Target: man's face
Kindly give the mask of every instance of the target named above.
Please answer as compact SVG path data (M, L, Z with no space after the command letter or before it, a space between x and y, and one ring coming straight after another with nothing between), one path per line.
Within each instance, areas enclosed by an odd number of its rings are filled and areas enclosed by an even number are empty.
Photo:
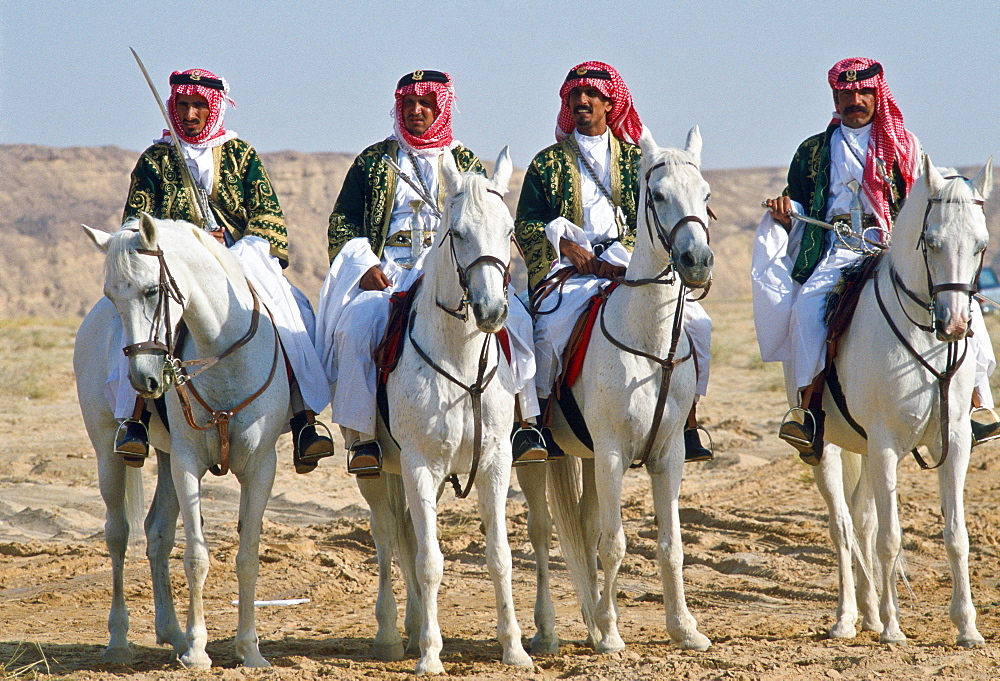
M836 110L840 115L843 122L847 127L858 128L865 126L871 121L875 113L876 92L874 88L863 88L856 90L834 90L834 98Z
M405 129L412 135L419 136L425 133L432 125L438 114L436 94L432 92L424 95L410 94L403 97L401 108L402 117Z
M184 134L189 137L194 138L201 134L209 118L210 110L207 100L202 95L188 95L178 94L175 98L176 109L181 122L181 127Z
M591 130L595 127L602 128L606 126L607 114L612 110L612 102L595 88L587 86L579 86L571 89L568 95L568 104L577 128Z

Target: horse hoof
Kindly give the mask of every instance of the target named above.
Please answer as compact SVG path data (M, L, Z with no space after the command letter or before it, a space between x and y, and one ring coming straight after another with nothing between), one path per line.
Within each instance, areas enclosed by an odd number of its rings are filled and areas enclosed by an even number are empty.
M883 644L893 646L908 646L908 641L904 634L902 635L894 637L888 637L883 634L880 638L880 643Z
M401 641L393 644L375 643L373 647L373 651L372 655L375 660L390 662L404 660L404 648Z
M409 639L407 645L405 649L405 655L410 656L414 656L418 657L421 655L421 651L418 637L414 637Z
M107 664L131 664L134 660L135 656L130 647L126 645L123 647L107 647L103 654L103 662Z
M507 665L525 668L533 668L533 661L526 651L518 644L508 650L504 651L502 662Z
M609 637L599 643L596 648L596 652L600 654L606 654L620 652L625 650L626 646L623 640L617 635Z
M443 674L445 670L439 659L431 660L427 660L421 659L418 663L415 670L415 674L419 676L426 675L436 675Z
M881 634L883 630L883 626L880 620L863 620L861 629L863 631L876 633Z
M258 654L246 657L243 661L243 666L247 668L270 668L272 665L258 653Z
M854 638L857 632L854 624L843 621L837 623L829 630L828 634L831 639L847 639Z
M958 646L966 648L975 648L985 646L985 640L980 636L976 637L968 637L960 638L956 641Z
M182 666L187 669L211 669L212 660L207 653L203 652L199 654L186 653L178 658L179 661Z
M682 640L678 644L681 649L699 651L699 652L707 650L711 645L711 640L706 636L696 631L694 634Z
M176 655L181 656L187 649L188 643L185 635L179 629L175 632L161 635L157 633L156 641L158 645L170 645Z
M530 647L530 652L532 656L542 656L557 655L559 652L559 639L554 636L549 636L543 637L538 633L532 639Z

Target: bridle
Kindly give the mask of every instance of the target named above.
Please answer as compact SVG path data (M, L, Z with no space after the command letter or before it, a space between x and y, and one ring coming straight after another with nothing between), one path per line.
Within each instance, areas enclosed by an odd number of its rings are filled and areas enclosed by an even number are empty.
M449 476L458 498L466 498L471 491L477 472L482 450L482 395L498 371L501 353L500 342L495 334L484 334L484 341L479 356L476 382L467 385L463 383L434 361L411 335L417 310L413 307L407 325L407 337L418 356L436 372L468 393L472 402L474 430L474 447L468 482L463 489L456 474ZM463 296L458 306L452 309L436 298L436 306L462 322L468 322L468 309L470 302L468 276L473 267L482 264L498 267L503 276L503 291L506 298L510 275L509 263L491 255L481 255L463 268L459 262L454 243L454 228L449 225L437 247L442 247L447 238ZM497 363L487 372L490 339L496 344ZM501 192L487 188L487 192L503 199Z
M246 282L254 302L249 330L223 352L214 356L183 361L176 354L185 327L180 320L177 325L171 324L169 299L183 306L185 299L170 271L162 249L135 249L136 254L157 257L159 281L156 306L150 325L149 340L124 347L123 352L129 358L142 354L163 355L163 370L166 386L172 384L176 387L184 415L190 428L203 431L217 427L220 440L220 463L209 468L214 475L223 476L229 472L230 444L228 425L232 417L259 397L269 386L275 376L280 354L277 328L272 317L272 329L274 333L274 354L269 376L261 387L237 406L227 410L214 409L204 400L191 381L195 377L244 346L257 334L260 315L260 300L250 281ZM195 422L188 391L210 415L206 424L200 425ZM165 343L158 341L161 321L165 332ZM188 367L200 367L189 374Z
M450 249L453 263L455 267L460 287L463 293L462 299L456 307L452 308L438 300L435 301L437 306L452 316L464 322L468 320L468 308L470 301L468 280L469 274L473 267L483 263L497 267L503 276L503 289L506 298L507 287L511 278L509 261L505 263L500 258L490 255L481 255L463 268L459 262L454 243L455 236L453 227L449 225L437 247L442 247L447 239ZM502 199L503 197L501 193L490 188L485 191Z
M950 204L973 204L984 208L984 200L960 198L945 199L931 196L927 201L923 217L921 232L916 248L921 248L929 297L926 301L906 286L896 269L890 265L890 279L900 308L910 324L927 333L934 334L936 323L933 299L938 292L955 291L968 293L970 309L973 295L978 291L977 281L983 266L985 250L981 253L979 266L971 282L951 282L935 284L931 277L926 236L930 211L935 205ZM968 353L968 333L961 339L964 343L960 352L956 341L948 341L944 370L939 371L919 354L892 319L882 297L879 285L879 279L876 275L874 283L875 297L883 317L894 334L910 355L920 363L937 380L940 397L939 411L942 449L941 457L937 464L929 466L914 448L913 453L921 469L932 470L943 465L949 454L949 395L950 381L963 363ZM910 316L900 296L900 292L929 313L930 324L921 324ZM961 179L968 182L968 178L957 176L949 176L944 179Z

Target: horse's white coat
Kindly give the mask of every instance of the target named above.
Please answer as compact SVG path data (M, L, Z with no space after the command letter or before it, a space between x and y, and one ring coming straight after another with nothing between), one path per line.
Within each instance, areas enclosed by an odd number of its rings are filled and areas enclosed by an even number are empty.
M827 391L824 403L827 443L815 479L830 511L830 532L839 560L839 601L831 638L854 637L860 599L863 630L880 632L882 643L903 643L907 640L899 625L896 578L902 571L901 535L896 495L898 462L919 444L927 447L934 462L940 459L942 444L939 422L939 392L935 380L898 341L879 309L871 281L864 288L851 326L842 338L836 364L851 415L868 433L867 444L846 422ZM945 178L925 158L924 177L914 185L893 227L892 244L876 275L882 296L892 319L914 349L939 370L943 369L948 339L961 343L969 323L969 294L946 290L933 297L938 332L932 336L913 325L905 315L923 324L929 323L927 312L901 294L906 313L899 305L890 280L890 266L896 270L908 288L928 301L927 271L933 283L973 282L988 236L983 209L968 200L988 197L992 186L992 161L971 182ZM943 532L953 583L950 617L958 630L957 644L969 647L984 644L977 628L968 575L968 538L965 525L963 493L971 446L968 410L975 379L975 363L970 355L950 382L949 457L937 471L944 519ZM928 214L926 232L928 247L927 268L918 245L928 198L954 199L961 202L934 205ZM859 568L857 590L852 562ZM794 398L795 386L789 386L790 399Z
M415 671L419 674L444 672L440 659L442 642L437 613L437 596L443 573L443 558L437 539L436 502L446 477L457 472L464 486L470 469L474 444L471 400L467 392L439 374L414 352L412 343L407 340L396 370L389 377L387 388L392 433L401 448L397 454L384 430L379 434L386 456L383 474L377 479L359 479L358 484L369 505L379 568L379 590L376 606L378 627L373 654L380 659L403 659L404 649L396 624L396 605L391 582L391 559L397 551L407 587L405 626L409 651L422 654ZM447 314L436 303L455 308L463 298L446 231L452 229L458 265L464 268L481 255L492 255L508 263L513 223L500 197L487 193L488 188L505 194L513 165L505 149L500 155L492 181L470 173L460 174L450 154L445 154L442 174L446 195L442 227L424 265L425 281L414 304L416 317L411 336L434 361L467 386L476 380L480 353L484 340L489 346L488 367L498 364L498 347L491 333L500 329L507 314L506 288L499 268L487 263L476 265L467 273L471 314L465 323ZM486 539L486 563L495 587L499 637L504 663L529 667L532 661L522 646L511 593L511 558L505 522L505 503L511 468L510 432L514 405L513 382L504 362L482 395L483 449L475 482Z
M132 659L127 640L128 619L123 590L124 553L130 528L125 515L125 479L136 479L138 472L125 466L122 457L112 452L117 425L104 395L104 383L121 350L110 342L115 325L122 324L126 344L148 340L156 302L159 267L155 257L135 253L136 249L161 249L186 302L182 308L171 301L171 319L174 324L183 316L190 333L182 359L217 355L232 345L250 326L252 299L238 262L209 236L187 223L157 220L144 216L136 225L139 231L122 230L114 234L84 228L97 245L107 253L105 295L85 318L77 337L74 359L81 410L97 456L101 490L107 507L106 539L113 566L113 596L109 627L111 638L104 659L122 662ZM145 524L155 603L157 641L171 644L185 667L205 668L212 665L205 649L207 639L202 596L210 558L202 529L199 484L209 467L219 462L220 450L216 428L199 432L187 426L175 391L166 392L167 411L172 430L169 436L154 415L150 436L158 458L158 484ZM288 403L288 383L281 367L265 392L230 420L231 469L241 484L239 529L240 545L236 559L239 602L236 653L248 667L270 666L258 650L253 604L259 564L258 553L262 516L272 487L275 470L275 442L282 429ZM271 322L263 308L258 331L252 340L193 381L207 403L218 409L236 406L267 382L276 340ZM190 590L186 632L179 628L171 594L168 567L179 511L183 516L186 539L184 563ZM129 377L134 387L147 397L156 397L172 387L164 376L162 355L140 354L130 360ZM205 424L209 415L193 402L196 423Z
M650 428L660 382L659 365L613 346L596 325L581 374L573 390L594 440L594 454L579 443L560 416L553 423L554 436L571 456L536 467L518 468L518 478L529 505L529 533L536 556L538 581L535 611L536 634L532 641L532 653L557 653L559 640L554 630L554 611L548 589L548 548L552 529L545 497L545 478L561 545L580 603L590 642L600 652L615 652L625 647L617 628L617 576L626 548L620 508L622 480L633 460L639 457ZM640 141L642 152L636 244L626 276L631 280L656 277L672 259L681 279L696 286L709 281L713 259L705 228L690 221L677 230L670 254L655 236L655 225L646 224L646 171L662 162L666 165L653 170L647 186L657 215L667 233L684 216L695 215L708 224L707 206L710 190L699 170L702 141L697 126L690 131L685 151L658 148L647 129ZM694 361L686 361L675 367L660 427L648 461L658 528L658 548L668 635L683 648L705 650L710 640L699 632L685 602L681 570L683 559L677 502L684 461L683 426L695 395L696 377ZM667 356L676 301L682 290L679 280L669 285L620 286L606 301L606 326L619 342L661 358ZM691 353L690 340L682 333L675 357L681 358ZM598 581L598 556L604 571L603 587Z

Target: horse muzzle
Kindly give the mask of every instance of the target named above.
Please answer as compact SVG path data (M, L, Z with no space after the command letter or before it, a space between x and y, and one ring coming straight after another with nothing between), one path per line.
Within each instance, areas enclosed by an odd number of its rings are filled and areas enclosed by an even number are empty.
M675 259L675 268L683 284L689 288L703 288L708 285L711 280L714 263L714 254L708 245L696 248L690 249L679 254Z
M503 327L507 317L509 308L507 301L505 299L501 305L481 303L476 301L472 302L471 306L477 327L481 331L485 333L496 333Z
M971 316L969 312L967 303L964 299L961 305L957 306L944 300L937 300L933 306L935 338L942 342L953 342L966 338L971 328Z

